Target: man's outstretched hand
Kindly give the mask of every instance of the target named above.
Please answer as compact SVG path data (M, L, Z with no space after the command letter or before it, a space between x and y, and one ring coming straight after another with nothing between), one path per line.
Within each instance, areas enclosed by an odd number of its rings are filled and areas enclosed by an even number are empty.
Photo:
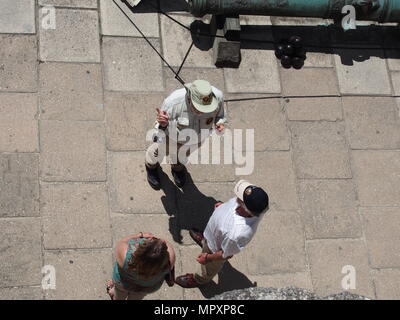
M156 109L157 115L157 119L156 119L158 123L159 123L161 127L167 127L169 123L169 117L166 111L162 111L158 108Z
M221 124L217 124L216 127L216 129L218 133L223 133L223 132L225 128L225 126L222 122Z

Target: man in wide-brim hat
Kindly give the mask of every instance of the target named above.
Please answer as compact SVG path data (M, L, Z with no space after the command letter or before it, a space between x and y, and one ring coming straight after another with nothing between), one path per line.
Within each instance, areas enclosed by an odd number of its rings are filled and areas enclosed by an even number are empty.
M191 129L196 136L196 144L195 148L198 148L207 136L201 133L204 129L210 132L214 128L220 133L224 131L226 121L225 116L223 93L218 89L210 85L209 81L203 80L196 80L175 91L165 99L161 108L156 108L157 116L156 129L161 130L165 133L166 138L157 141L150 146L146 153L146 162L147 180L152 187L157 190L161 187L160 179L158 169L164 155L160 154L160 143L165 143L165 155L172 155L172 152L178 152L181 147L186 144L179 140L179 132L185 129ZM175 157L176 161L171 163L171 169L175 184L179 187L183 186L186 180L185 161ZM189 153L195 149L190 148ZM174 144L170 143L172 138ZM176 146L176 150L171 146Z

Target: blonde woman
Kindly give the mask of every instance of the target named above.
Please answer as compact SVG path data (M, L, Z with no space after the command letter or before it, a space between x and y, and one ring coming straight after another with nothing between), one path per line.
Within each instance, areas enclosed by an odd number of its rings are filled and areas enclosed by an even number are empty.
M141 233L129 236L124 238L117 243L116 250L116 259L113 271L113 280L108 282L107 291L112 300L141 300L148 294L157 291L162 285L165 280L169 286L174 286L174 276L175 254L173 247L167 242L154 236L152 233Z

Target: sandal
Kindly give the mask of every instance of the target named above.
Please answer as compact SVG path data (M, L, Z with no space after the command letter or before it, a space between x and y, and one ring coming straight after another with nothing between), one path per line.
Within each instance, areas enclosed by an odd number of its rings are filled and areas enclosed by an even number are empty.
M109 280L107 283L106 290L108 295L110 296L111 300L114 300L114 294L111 294L110 292L113 288L114 290L114 284L112 280Z
M203 247L202 240L203 242L204 237L202 233L196 229L190 229L189 232L189 234L194 241L201 247Z
M179 276L175 279L175 283L184 288L195 288L199 286L200 285L195 279L193 274L189 273L188 274Z

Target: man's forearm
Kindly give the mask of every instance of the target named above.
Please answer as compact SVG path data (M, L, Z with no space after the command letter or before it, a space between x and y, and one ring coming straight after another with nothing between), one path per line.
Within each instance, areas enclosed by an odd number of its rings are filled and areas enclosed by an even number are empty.
M228 258L223 258L223 251L221 250L215 253L211 254L207 254L207 259L206 257L207 262L218 261L227 260L231 258L233 256L226 257Z

